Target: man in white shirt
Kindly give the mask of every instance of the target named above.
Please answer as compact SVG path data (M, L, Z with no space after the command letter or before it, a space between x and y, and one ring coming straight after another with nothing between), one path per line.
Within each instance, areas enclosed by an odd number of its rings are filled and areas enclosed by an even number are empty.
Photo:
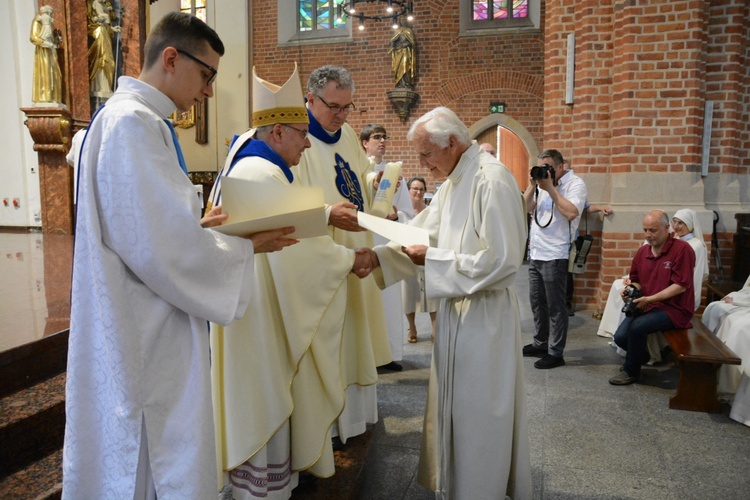
M542 152L538 157L538 165L532 168L530 183L523 195L532 218L529 237L529 257L530 301L535 323L535 331L532 343L523 347L523 356L541 357L534 365L538 369L554 368L566 364L563 357L568 327L568 311L566 305L567 271L570 246L575 237L587 196L586 184L570 170L565 170L563 155L558 150L550 149Z

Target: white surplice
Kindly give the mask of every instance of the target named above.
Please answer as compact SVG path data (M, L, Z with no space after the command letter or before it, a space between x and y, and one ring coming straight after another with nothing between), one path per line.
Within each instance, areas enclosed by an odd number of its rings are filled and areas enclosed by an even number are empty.
M344 410L335 430L344 443L350 437L363 433L366 429L366 424L377 421L376 391L377 373L376 367L386 364L392 360L380 291L371 276L361 280L354 275L348 275L347 298L340 364L342 381L347 386L358 385L347 390ZM344 196L355 196L357 192L355 185L359 185L360 202L368 212L374 195L371 185L372 166L362 148L357 135L348 124L343 124L339 140L329 144L309 133L311 148L305 150L299 164L291 169L294 174L295 182L302 186L320 186L323 190L326 204L331 205L351 199ZM329 233L335 242L351 249L374 246L372 232L350 232L328 225Z
M77 226L72 287L71 316L66 395L66 424L63 464L63 497L72 499L93 498L134 498L143 428L147 436L149 462L158 498L211 498L215 496L215 449L210 387L208 320L226 324L243 314L249 301L254 249L250 241L224 235L199 226L200 206L194 188L179 165L172 134L164 120L176 107L166 95L138 80L122 76L116 93L92 122L81 155Z
M303 239L297 244L281 251L256 256L253 292L247 312L242 318L225 327L211 325L212 373L219 462L226 476L224 482L231 481L234 487L234 498L288 498L295 483L290 477L291 472L308 469L316 475L326 477L335 473L329 428L343 409L345 388L340 378L339 359L349 273L354 262L354 252L325 237ZM292 185L279 166L266 159L256 156L242 158L229 170L238 148L246 142L250 133L239 137L230 152L223 172L232 177L251 181L259 185ZM213 200L220 193L212 193Z
M521 193L511 173L496 160L482 151L475 142L464 154L430 204L411 224L429 230L431 244L426 254L425 275L427 297L441 299L437 315L435 342L419 472L419 483L433 490L440 499L502 498L505 494L515 499L531 498L532 493L519 312L513 281L523 259L526 233L526 221ZM397 245L376 248L382 266L374 274L382 286L414 274L416 268Z

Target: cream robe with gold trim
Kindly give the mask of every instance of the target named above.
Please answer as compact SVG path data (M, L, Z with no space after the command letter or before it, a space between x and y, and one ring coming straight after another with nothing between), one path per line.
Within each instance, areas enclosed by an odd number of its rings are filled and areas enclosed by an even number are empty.
M279 252L257 255L252 300L244 317L223 328L217 325L211 326L212 376L219 467L225 472L238 466L256 454L289 419L291 432L291 466L294 471L309 469L316 475L326 477L335 473L329 428L343 409L345 389L337 369L346 302L347 277L354 261L354 252L335 243L326 236L306 239ZM261 157L250 157L239 160L229 176L263 183L291 185L279 167Z
M341 357L342 381L347 386L355 384L362 386L374 385L377 381L377 367L392 361L380 291L371 276L361 280L351 274L348 279L347 302ZM304 151L299 165L292 167L296 184L306 186L318 186L323 189L325 202L330 205L348 200L341 195L335 184L337 155L347 163L359 182L367 211L371 205L373 194L371 187L372 175L372 166L359 143L358 136L348 124L343 124L340 140L334 144L327 144L309 134L312 147ZM329 226L329 233L335 242L352 249L362 247L373 248L373 236L371 232L349 232Z

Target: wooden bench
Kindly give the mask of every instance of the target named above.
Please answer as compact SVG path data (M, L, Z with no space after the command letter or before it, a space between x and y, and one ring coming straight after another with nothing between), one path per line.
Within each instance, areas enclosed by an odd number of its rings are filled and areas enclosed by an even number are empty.
M680 376L676 394L670 398L669 407L673 409L719 413L723 413L723 407L717 396L717 375L719 367L723 364L740 365L742 360L698 320L694 317L691 329L678 329L663 332L664 337L676 355L678 365L680 369Z

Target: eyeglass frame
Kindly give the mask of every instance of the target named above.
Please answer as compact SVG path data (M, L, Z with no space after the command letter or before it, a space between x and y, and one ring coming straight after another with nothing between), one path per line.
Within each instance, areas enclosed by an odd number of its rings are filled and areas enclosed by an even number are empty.
M426 188L412 187L410 187L409 190L413 190L418 192L422 192L424 193L426 192Z
M217 69L199 59L183 49L175 48L178 53L187 57L210 71L212 73L209 77L206 82L206 86L211 85L215 80L218 73Z
M374 139L379 142L379 141L384 140L389 140L389 138L386 134L374 133L368 138L370 139Z
M323 97L318 94L312 94L316 97L319 98L324 105L332 112L335 114L341 113L342 112L346 114L350 113L352 111L356 110L356 107L352 101L350 103L343 107L336 105L330 105Z
M298 132L303 141L308 139L309 131L307 130L301 130L284 123L280 123L282 126L296 131L297 132Z

